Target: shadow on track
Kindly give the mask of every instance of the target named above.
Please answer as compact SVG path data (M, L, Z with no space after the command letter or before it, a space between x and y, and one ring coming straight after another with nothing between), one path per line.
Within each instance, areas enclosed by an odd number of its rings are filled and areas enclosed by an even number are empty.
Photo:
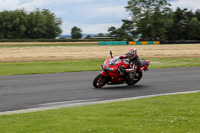
M94 88L92 89L101 90L131 90L135 89L133 90L142 89L146 89L147 87L143 85L131 85L133 86L129 85L131 86L127 85L119 85L121 86L117 85L119 86L113 85L108 85L106 86L105 86L101 88Z

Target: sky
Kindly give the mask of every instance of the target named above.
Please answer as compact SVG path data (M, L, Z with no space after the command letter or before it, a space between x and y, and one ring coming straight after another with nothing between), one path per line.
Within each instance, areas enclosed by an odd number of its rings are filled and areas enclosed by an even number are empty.
M129 17L129 15L126 11L124 7L128 5L127 2L130 0L0 0L0 11L7 10L25 9L27 11L32 11L36 9L36 8L43 9L49 9L50 11L55 13L56 17L57 17L61 18L63 22L61 27L63 31L62 34L70 34L72 27L76 26L82 29L82 33L90 34L107 33L107 29L112 26L119 28L122 24L121 20ZM200 8L200 0L173 0L171 3L172 7L174 10L178 7L183 8L187 8L194 11Z

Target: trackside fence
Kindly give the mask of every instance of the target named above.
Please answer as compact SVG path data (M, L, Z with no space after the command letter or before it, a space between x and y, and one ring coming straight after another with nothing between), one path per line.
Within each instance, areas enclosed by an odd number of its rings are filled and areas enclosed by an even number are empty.
M101 41L97 43L100 45L156 45L160 44L160 41Z

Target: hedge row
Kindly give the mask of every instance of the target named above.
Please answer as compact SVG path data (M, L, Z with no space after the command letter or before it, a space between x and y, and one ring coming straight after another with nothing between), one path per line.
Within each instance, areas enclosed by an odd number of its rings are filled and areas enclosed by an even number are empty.
M95 42L110 41L117 41L114 39L0 39L0 42ZM160 44L192 44L196 43L200 44L200 40L186 40L184 41L160 41Z
M114 39L104 39L106 40L98 39L0 39L0 42L91 42L106 41L114 41Z
M200 44L200 40L185 40L183 41L160 41L160 44Z

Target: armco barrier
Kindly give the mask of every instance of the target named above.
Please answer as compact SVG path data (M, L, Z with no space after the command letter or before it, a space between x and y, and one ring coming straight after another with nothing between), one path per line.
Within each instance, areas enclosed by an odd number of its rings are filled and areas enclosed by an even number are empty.
M127 45L127 41L104 41L102 42L97 43L100 45Z
M149 45L160 44L160 41L130 41L129 40L128 45Z
M160 41L154 41L154 44L160 44Z
M101 41L97 43L100 45L149 45L160 44L160 41L127 41L129 42L125 41Z

